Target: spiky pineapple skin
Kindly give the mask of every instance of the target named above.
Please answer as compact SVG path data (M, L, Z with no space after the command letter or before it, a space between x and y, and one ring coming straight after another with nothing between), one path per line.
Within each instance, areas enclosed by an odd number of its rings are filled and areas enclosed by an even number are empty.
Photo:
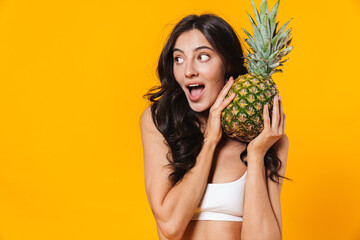
M267 78L249 73L248 74L242 75L236 78L233 85L226 96L229 97L232 93L236 93L236 98L222 111L221 120L222 128L227 136L242 142L249 142L261 133L264 127L263 120L263 108L267 103L269 107L269 115L271 119L271 116L273 104L273 99L279 92L276 85L270 76Z

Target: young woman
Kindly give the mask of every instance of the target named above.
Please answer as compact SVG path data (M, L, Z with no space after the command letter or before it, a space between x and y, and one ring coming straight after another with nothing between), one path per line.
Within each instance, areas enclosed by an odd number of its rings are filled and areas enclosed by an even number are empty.
M141 129L144 157L145 185L149 203L156 221L159 239L231 240L240 239L278 240L282 238L282 225L280 201L280 191L285 170L289 143L284 131L285 117L280 96L275 96L272 113L265 107L263 112L264 128L260 135L249 143L240 142L229 138L222 133L220 118L222 111L236 96L225 97L236 77L246 73L242 49L237 36L231 26L221 18L212 14L190 15L184 18L174 27L160 56L157 70L161 85L153 89L146 95L152 103L143 113L141 119Z

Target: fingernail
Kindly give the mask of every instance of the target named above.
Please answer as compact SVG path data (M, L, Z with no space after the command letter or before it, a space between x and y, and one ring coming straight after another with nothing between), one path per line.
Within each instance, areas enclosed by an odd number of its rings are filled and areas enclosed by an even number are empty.
M279 100L281 100L281 96L279 94Z

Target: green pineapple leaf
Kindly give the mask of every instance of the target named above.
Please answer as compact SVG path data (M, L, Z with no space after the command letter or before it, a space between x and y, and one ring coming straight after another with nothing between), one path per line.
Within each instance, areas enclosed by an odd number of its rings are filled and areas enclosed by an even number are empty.
M271 65L269 65L269 68L273 69L280 66L282 66L284 65L279 62L276 63Z
M283 53L283 56L282 57L287 55L293 48L295 46L292 46L288 47L282 50L281 53Z
M251 40L247 39L245 39L246 42L250 47L253 51L254 53L258 51L256 44Z
M281 63L287 62L289 59L289 58L286 59L280 62Z
M278 50L274 52L269 56L268 61L271 62L273 61L273 58L274 60L277 54L278 54L279 50Z
M277 2L272 9L272 10L269 17L270 21L270 27L271 37L274 36L274 31L276 28L275 24L276 20L277 14L278 9L280 0L277 1Z
M293 18L292 18L282 26L279 30L279 32L283 32L288 24Z
M280 51L281 47L280 49L281 44L284 40L285 39L288 37L290 37L289 35L292 29L293 28L289 28L289 29L282 33L278 39L277 40L275 44L275 49L279 49Z
M293 46L286 48L282 50L277 54L276 59L278 59L279 62L280 60L281 59L285 56L292 50Z
M276 49L276 45L277 41L281 34L280 33L276 35L271 41L272 48L272 52L274 52L278 49Z
M269 27L268 16L266 13L262 18L262 22L260 26L260 32L264 40L265 39L266 39L270 37Z
M251 37L251 33L250 35L243 27L242 30L246 33L250 40L253 40L251 41L255 42L252 36Z
M267 0L261 0L260 11L260 18L262 21L261 17L265 15L265 13L269 14L268 5Z
M284 72L280 69L275 69L271 71L270 74L271 75L277 72Z
M250 15L251 14L247 13L248 15L253 28L253 33L258 49L261 49L261 47L263 44L263 40L259 30L256 25L256 24L253 19Z
M290 44L292 40L292 38L289 40L288 40L285 47L288 47Z
M275 37L276 33L276 30L278 26L279 22L278 21L275 25L274 29L272 29L272 38Z
M266 60L269 56L271 51L271 41L269 37L263 46L262 51L264 53L264 57Z
M289 21L282 26L276 34L277 35L273 38L271 43L273 48L272 47L272 51L275 51L276 49L277 43L279 39L279 38L283 33L284 30L288 24L291 20L291 18Z
M290 35L291 34L286 35L286 36L287 37L279 39L279 43L278 44L277 49L279 49L279 50L284 48L286 43L287 43L291 36Z
M255 4L253 0L251 0L251 1L255 15L256 19L258 25L262 23L261 22L260 17Z

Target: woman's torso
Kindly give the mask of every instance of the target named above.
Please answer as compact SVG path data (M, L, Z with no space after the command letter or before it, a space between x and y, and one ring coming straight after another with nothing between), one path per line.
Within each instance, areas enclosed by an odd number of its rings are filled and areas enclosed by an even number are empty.
M246 166L240 161L240 154L245 148L245 144L232 140L228 139L219 143L215 152L212 167L209 176L208 183L231 183L236 181L236 186L242 187L238 184L244 184L246 170L247 170ZM182 239L185 240L202 240L200 239L215 240L221 239L224 240L236 240L240 239L242 225L242 221L227 221L205 220L191 220L189 223Z

